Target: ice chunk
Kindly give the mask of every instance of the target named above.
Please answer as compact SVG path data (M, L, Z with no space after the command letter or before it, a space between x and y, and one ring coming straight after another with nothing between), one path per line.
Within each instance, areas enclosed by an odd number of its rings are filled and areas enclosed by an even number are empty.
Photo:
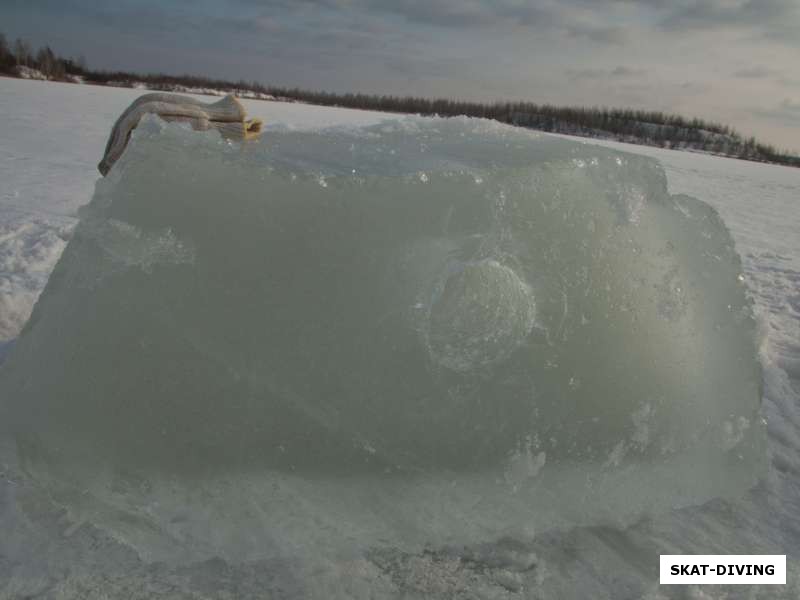
M3 411L20 439L21 452L56 473L94 459L143 477L251 473L290 478L308 509L329 515L332 523L362 523L362 532L395 526L421 541L498 531L511 523L542 526L634 517L642 510L677 506L745 490L760 473L763 437L759 412L761 376L754 346L754 320L739 277L741 268L729 234L713 209L689 197L668 195L663 170L652 160L476 120L408 119L360 129L271 133L259 142L241 147L173 125L140 127L128 150L98 189L0 375ZM288 510L285 499L266 497L272 516ZM373 503L354 501L367 488ZM426 510L408 511L409 501Z

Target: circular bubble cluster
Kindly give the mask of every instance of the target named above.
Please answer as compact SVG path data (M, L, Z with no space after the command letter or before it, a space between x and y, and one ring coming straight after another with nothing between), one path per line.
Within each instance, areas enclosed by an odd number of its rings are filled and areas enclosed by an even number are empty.
M535 304L531 289L511 268L491 259L451 266L435 287L426 333L429 351L433 361L440 366L460 372L465 372L501 362L520 346L532 329L535 318Z

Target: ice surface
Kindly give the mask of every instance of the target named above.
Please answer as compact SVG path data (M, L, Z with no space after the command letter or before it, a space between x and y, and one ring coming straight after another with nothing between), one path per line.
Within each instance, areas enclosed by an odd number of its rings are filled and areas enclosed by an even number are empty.
M647 510L664 510L746 490L763 467L763 431L759 415L761 374L754 344L755 327L730 235L713 209L686 196L669 196L661 167L648 159L536 135L475 119L427 120L411 118L391 124L316 132L275 131L259 144L240 147L152 119L139 128L122 160L98 188L0 376L0 394L27 468L62 494L73 510L112 529L152 556L171 557L176 543L94 504L135 512L148 505L147 518L164 527L189 505L186 556L262 557L276 551L269 537L241 542L256 523L287 545L367 548L388 537L402 547L473 542L505 530L631 521ZM282 490L265 495L260 507L273 523L251 514L218 514L248 487L263 494L279 482ZM196 529L203 510L228 524L221 540ZM107 478L140 481L120 502ZM213 500L200 502L174 479L205 488ZM94 491L92 502L78 498L77 488ZM311 531L303 523L315 519L326 524Z

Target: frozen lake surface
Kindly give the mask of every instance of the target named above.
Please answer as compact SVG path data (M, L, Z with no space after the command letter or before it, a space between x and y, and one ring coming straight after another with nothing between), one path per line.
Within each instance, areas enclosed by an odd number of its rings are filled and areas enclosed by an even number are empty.
M117 541L127 536L102 527L103 518L83 520L51 500L26 477L9 439L0 442L0 597L93 597L129 595L133 597L280 597L649 598L794 598L800 595L800 573L796 559L800 544L800 272L800 170L708 156L606 142L601 145L657 158L664 165L671 194L688 194L715 206L731 231L743 263L745 285L755 304L764 389L761 416L766 423L768 464L755 487L734 499L706 499L700 505L647 514L624 527L607 518L588 527L515 528L463 547L439 545L414 553L388 540L366 553L305 562L297 549L288 547L284 557L229 556L170 564ZM77 209L91 198L99 161L111 123L141 91L0 79L0 278L0 341L0 361L19 331L74 230ZM658 554L789 554L787 587L679 589L658 587ZM269 129L314 130L333 125L372 125L394 117L385 114L269 102L245 101L249 114L263 119ZM258 497L266 491L250 481L235 501L247 504L246 512L261 510ZM149 485L132 476L115 479L114 485L122 488ZM236 546L237 540L215 540L213 547ZM213 539L213 513L208 514L210 534L198 538ZM142 524L130 524L131 540Z

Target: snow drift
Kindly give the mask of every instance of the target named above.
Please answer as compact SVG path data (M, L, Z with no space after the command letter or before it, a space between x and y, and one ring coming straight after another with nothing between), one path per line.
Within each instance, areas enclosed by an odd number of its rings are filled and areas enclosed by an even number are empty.
M233 530L270 529L294 526L294 543L346 538L367 545L389 536L414 544L485 538L509 528L632 519L644 509L665 509L741 492L752 484L762 468L763 427L759 415L761 375L754 344L755 326L730 235L712 208L690 197L668 195L662 168L649 159L470 119L411 119L375 126L317 132L273 131L258 143L240 146L150 119L137 130L125 155L98 188L0 375L1 408L32 474L86 490L110 472L137 474L124 502L96 485L101 500L134 511L183 477L214 487ZM264 518L230 514L236 474L277 482L303 505L276 494L263 495ZM159 508L148 504L148 537L171 518L162 495ZM207 541L210 553L244 552L240 537ZM116 518L98 510L93 516L114 528ZM315 516L313 536L297 516ZM125 535L142 539L126 519Z

